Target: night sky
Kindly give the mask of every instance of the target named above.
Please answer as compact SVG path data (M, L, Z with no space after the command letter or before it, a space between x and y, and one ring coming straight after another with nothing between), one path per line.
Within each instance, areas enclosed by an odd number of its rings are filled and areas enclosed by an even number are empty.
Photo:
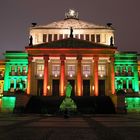
M118 50L123 51L138 51L140 54L140 34L139 36L140 28L140 0L68 0L12 0L1 0L0 3L0 52L1 54L7 50L23 50L28 44L29 32L29 28L32 22L36 22L41 25L45 25L54 21L58 21L64 19L64 15L69 9L73 9L79 12L79 18L82 20L91 22L95 24L104 25L109 22L113 23L113 27L116 29L115 36L115 44L118 48Z

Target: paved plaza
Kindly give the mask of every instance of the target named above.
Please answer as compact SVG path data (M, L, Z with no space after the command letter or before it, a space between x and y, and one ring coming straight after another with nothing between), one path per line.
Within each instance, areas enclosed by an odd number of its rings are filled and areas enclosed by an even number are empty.
M139 114L119 115L118 114L114 115L90 115L74 116L70 116L70 118L66 119L63 118L63 116L54 116L31 114L30 115L24 114L16 115L18 114L5 114L1 113L0 116L0 140L140 140L140 116Z

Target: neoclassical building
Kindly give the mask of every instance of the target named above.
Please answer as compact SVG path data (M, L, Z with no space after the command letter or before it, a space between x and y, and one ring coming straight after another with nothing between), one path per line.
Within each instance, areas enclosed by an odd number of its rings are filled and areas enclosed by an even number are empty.
M29 45L25 47L25 52L21 52L7 51L5 54L5 65L4 88L4 92L14 92L15 90L22 89L30 95L49 96L65 96L65 88L68 80L72 86L72 96L98 96L111 95L115 93L118 89L122 89L126 91L135 92L135 93L139 92L138 73L138 54L135 52L119 52L114 44L114 29L111 23L107 23L107 25L102 26L80 20L78 16L78 13L73 10L69 10L65 15L65 19L60 21L53 22L49 24L45 25L37 25L36 23L32 23L32 27L30 27L30 41Z
M25 48L29 56L28 73L28 83L27 94L36 93L39 95L55 95L64 96L65 92L65 87L68 81L70 82L73 88L72 94L76 96L98 96L99 94L103 95L114 94L115 90L114 82L109 82L115 79L114 68L114 54L116 50L116 47L114 47L114 30L110 24L104 25L106 26L101 26L90 23L83 21L78 18L78 13L72 10L65 14L65 19L60 21L55 22L42 26L34 24L30 29L31 41L33 42Z

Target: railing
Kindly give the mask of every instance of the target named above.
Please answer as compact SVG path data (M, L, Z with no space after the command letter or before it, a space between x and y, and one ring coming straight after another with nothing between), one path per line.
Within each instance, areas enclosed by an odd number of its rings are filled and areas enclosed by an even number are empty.
M9 75L12 76L27 76L27 72L10 72Z
M120 73L122 72L118 72L114 74L116 75L114 76L134 76L134 73L132 72L124 72Z

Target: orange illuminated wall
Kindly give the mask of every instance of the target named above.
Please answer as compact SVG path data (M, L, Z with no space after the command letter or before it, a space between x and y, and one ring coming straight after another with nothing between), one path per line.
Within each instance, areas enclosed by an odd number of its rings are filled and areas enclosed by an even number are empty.
M0 60L0 95L4 94L3 93L4 87L4 81L5 67L5 61L4 60Z

